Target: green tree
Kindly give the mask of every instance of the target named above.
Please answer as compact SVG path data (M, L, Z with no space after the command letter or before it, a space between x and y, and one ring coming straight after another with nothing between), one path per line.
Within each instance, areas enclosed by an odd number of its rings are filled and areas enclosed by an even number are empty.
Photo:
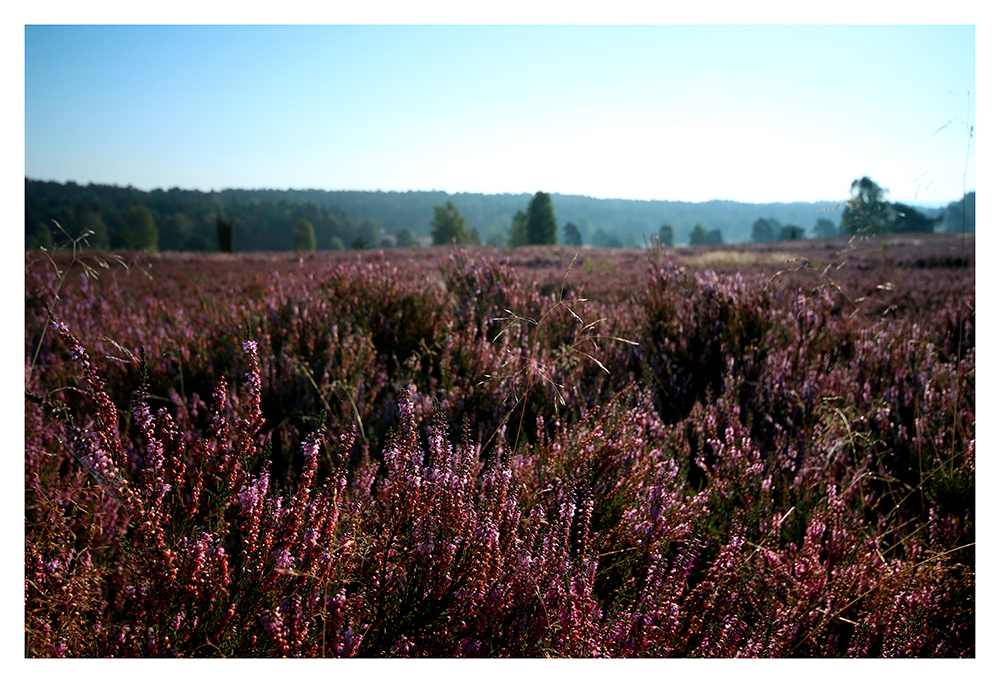
M156 252L158 247L158 231L151 210L143 205L135 205L128 209L124 218L125 227L121 235L124 248Z
M571 246L582 246L583 242L582 237L576 225L571 222L567 222L563 228L564 240L564 244Z
M834 223L828 219L818 218L812 232L816 238L828 238L836 236L836 227Z
M689 245L702 245L707 243L707 233L700 223L697 223L690 232L689 237Z
M778 239L782 241L786 241L802 239L805 237L805 229L801 227L789 224L784 226L779 230Z
M528 244L557 244L557 225L550 194L539 191L534 196L527 207L527 224L526 228Z
M220 252L231 253L234 251L234 220L227 221L223 217L219 216L216 222L217 234Z
M295 250L300 251L315 251L316 247L316 243L315 230L313 225L310 221L303 219L297 220L292 229Z
M719 245L725 243L722 234L721 229L714 229L706 232L705 237L705 244Z
M881 234L889 231L892 224L892 214L890 205L885 199L885 190L867 176L852 181L851 188L851 197L842 215L841 232L848 234Z
M769 242L774 240L779 229L778 221L761 217L754 222L751 231L751 242Z
M432 240L434 245L449 245L453 240L458 244L473 244L472 236L466 227L465 220L458 209L451 201L447 201L444 206L433 206L434 215L430 223L432 230Z
M405 227L396 230L396 248L406 248L415 247L418 245L417 241L412 232L409 228Z
M519 247L529 244L528 240L527 225L528 216L523 210L518 210L512 219L512 224L510 233L509 246L514 247Z
M944 219L944 215L934 218L929 217L914 207L899 203L891 203L891 207L894 217L892 231L902 233L928 233L933 232L937 223Z
M371 220L366 220L356 226L354 241L352 241L352 249L362 250L375 248L381 241L381 231L376 223Z
M658 233L658 240L660 245L664 247L674 247L674 235L672 226L668 224L662 224Z
M950 232L975 231L975 191L971 191L966 194L963 200L958 200L947 205L944 212L944 232Z
M330 240L330 246L331 250L336 251L345 251L345 245L341 237L334 235Z

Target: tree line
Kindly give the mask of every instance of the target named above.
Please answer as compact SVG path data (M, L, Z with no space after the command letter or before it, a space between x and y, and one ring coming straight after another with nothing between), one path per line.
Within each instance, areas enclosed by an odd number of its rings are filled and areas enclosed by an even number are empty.
M318 205L309 201L279 199L272 201L257 196L175 189L146 192L131 187L45 182L26 179L25 208L25 245L27 249L50 248L60 243L85 237L87 245L94 250L127 249L154 251L267 251L324 249L333 250L374 248L386 246L384 231L373 221L350 218L340 207Z
M685 242L692 245L772 241L853 234L862 228L858 216L867 216L876 232L902 232L974 230L974 192L944 208L925 210L887 201L883 190L868 177L852 182L851 197L844 208L821 203L755 204L721 201L698 203L604 199L544 193L512 195L449 194L441 192L335 192L316 190L226 190L215 192L173 189L147 192L130 187L25 180L26 249L47 248L85 235L90 248L198 251L336 250L405 247L430 244L489 244L500 247L555 243L606 248L636 248L657 240L663 247ZM556 211L566 220L559 228ZM801 226L814 221L811 233Z
M923 209L900 202L891 202L886 199L887 191L869 177L865 176L852 182L850 199L846 203L839 225L826 218L818 218L812 229L812 238L827 238L839 235L946 232L975 231L975 192L966 193L965 198L938 209ZM782 241L808 238L804 227L792 224L784 224L773 218L760 217L756 220L751 229L750 242Z

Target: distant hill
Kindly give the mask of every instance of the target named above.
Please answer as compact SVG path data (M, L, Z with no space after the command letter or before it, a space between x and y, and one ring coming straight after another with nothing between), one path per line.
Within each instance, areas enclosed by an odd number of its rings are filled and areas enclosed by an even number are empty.
M720 229L726 242L743 242L749 240L752 223L761 217L774 218L782 223L801 226L810 233L818 218L825 218L839 225L842 210L834 202L753 204L730 201L689 202L656 200L599 199L585 196L552 193L552 203L560 228L570 221L579 228L585 243L599 228L627 243L630 234L637 245L641 245L644 235L648 238L658 233L660 226L666 223L673 226L676 243L683 243L697 222L707 230ZM251 196L267 196L273 201L283 198L287 201L309 201L325 207L337 207L354 220L373 220L390 234L405 226L418 236L429 236L429 222L433 206L450 201L459 209L469 226L475 227L485 242L495 233L507 235L515 212L525 209L532 194L511 194L447 193L438 191L384 192L301 190L267 191L225 190L219 194L223 198L238 197L247 202Z
M25 178L26 247L47 246L61 237L53 233L55 220L72 236L90 228L96 235L90 241L103 248L128 248L126 217L133 206L148 207L158 231L159 250L217 250L216 218L234 221L237 251L293 249L292 226L300 219L314 224L318 249L393 247L396 233L406 227L421 243L429 243L433 207L451 200L484 242L504 245L514 213L527 207L531 194L489 194L418 191L405 192L248 189L228 189L217 192L173 189L147 192L130 187L38 181ZM672 225L676 245L685 244L695 223L709 231L718 230L726 243L749 242L752 224L762 217L803 228L806 237L813 237L817 219L826 219L839 226L843 209L833 201L754 204L720 200L704 202L607 199L552 193L552 203L560 229L569 221L577 225L585 244L595 244L595 239L613 238L623 246L640 246L666 224ZM945 207L932 212L948 212Z
M975 232L975 190L965 194L965 209L963 217L963 203L961 199L947 204L942 203L936 208L925 207L916 202L912 203L931 219L941 219L938 231L947 232L961 232L963 228L967 232Z

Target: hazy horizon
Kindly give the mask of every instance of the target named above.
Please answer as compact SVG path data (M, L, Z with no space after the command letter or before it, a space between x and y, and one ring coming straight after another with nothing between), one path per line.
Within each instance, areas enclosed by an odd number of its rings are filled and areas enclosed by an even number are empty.
M975 188L975 144L968 149L968 127L975 121L975 28L971 26L29 26L25 26L25 177L39 180L131 186L141 190L316 189L335 191L433 191L484 194L548 193L631 200L777 202L843 201L853 180L866 174L888 191L891 200L935 207L954 201Z
M166 191L177 189L184 191L200 191L208 193L220 193L228 191L281 191L304 192L317 191L334 193L339 192L402 193L443 193L450 197L465 195L504 196L524 196L531 197L534 193L529 191L492 193L459 191L455 192L433 189L374 190L347 188L279 187L229 187L201 190L177 186L144 188L129 184L87 182L76 184L84 186L89 184L115 186L126 188L130 187L143 192ZM673 202L699 204L713 202L734 202L744 204L758 204L762 205L781 204L821 204L842 202L842 199L821 199L804 201L798 200L771 202L753 202L723 199L710 199L694 201L665 199L637 199L617 197L596 197L571 193L555 193L551 196L583 197L594 199L633 202ZM921 199L903 201L903 203L925 208L936 208L945 206L960 199L925 200ZM63 184L78 182L74 180L60 180L41 178L33 178L26 176L26 180L42 182L53 182ZM976 192L973 188L966 193Z

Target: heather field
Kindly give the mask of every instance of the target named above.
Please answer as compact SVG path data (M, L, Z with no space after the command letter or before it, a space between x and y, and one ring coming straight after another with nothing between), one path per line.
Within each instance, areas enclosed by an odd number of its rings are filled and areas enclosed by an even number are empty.
M932 234L671 249L439 248L334 253L158 254L25 253L25 657L975 657L975 250L972 236Z

